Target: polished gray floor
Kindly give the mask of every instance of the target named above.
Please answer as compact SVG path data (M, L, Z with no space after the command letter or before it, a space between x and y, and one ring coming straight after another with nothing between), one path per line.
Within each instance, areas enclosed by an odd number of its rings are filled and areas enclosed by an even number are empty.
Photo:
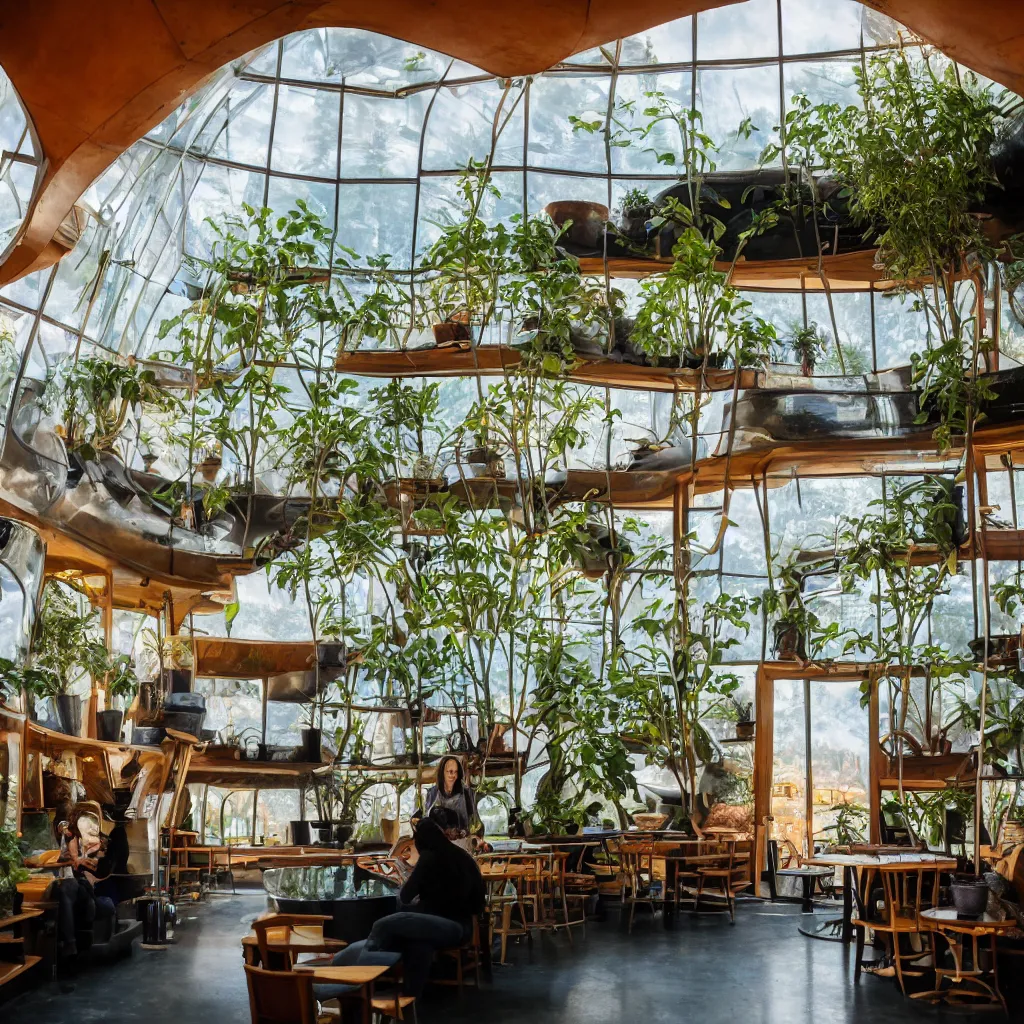
M961 1022L1004 1018L933 1007L904 999L891 980L865 976L854 986L849 952L837 944L808 939L796 931L802 917L794 905L742 904L734 927L721 917L682 918L671 932L645 914L639 916L630 937L620 929L614 911L605 923L592 924L571 948L564 935L514 947L508 966L495 968L493 983L460 995L450 989L432 989L421 1003L419 1021L486 1024L666 1024L689 1020L701 1024L844 1024L848 1022ZM214 897L205 905L182 908L177 944L164 951L135 950L131 957L35 988L0 1006L2 1024L148 1024L205 1022L244 1024L250 1020L238 939L265 905L259 896Z

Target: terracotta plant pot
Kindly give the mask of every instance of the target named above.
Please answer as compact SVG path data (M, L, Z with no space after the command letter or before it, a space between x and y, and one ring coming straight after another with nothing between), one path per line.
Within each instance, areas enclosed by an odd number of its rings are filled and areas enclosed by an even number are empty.
M545 212L559 228L570 224L563 238L571 247L594 250L603 247L603 238L609 218L608 206L598 203L579 201L558 201L547 204Z
M454 321L445 321L431 326L435 342L438 346L457 342L464 342L468 343L472 341L472 336L468 324Z

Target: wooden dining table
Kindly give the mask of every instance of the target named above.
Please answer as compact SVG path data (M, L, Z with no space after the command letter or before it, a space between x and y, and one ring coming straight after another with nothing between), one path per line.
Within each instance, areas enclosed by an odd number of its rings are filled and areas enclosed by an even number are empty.
M299 925L291 928L283 927L267 929L267 946L271 951L298 954L335 953L347 946L344 941L324 936L320 927ZM259 948L256 934L251 932L241 938L244 962L253 966L259 960Z
M362 1024L370 1024L373 1008L374 984L379 978L390 970L390 966L368 965L334 966L330 965L300 965L295 966L294 971L298 973L311 974L313 984L334 984L357 985L361 987L361 1016Z
M859 868L878 870L899 870L903 864L908 871L918 866L933 867L945 871L956 871L958 861L944 855L910 850L906 854L846 854L836 853L816 855L803 861L804 866L843 868L843 908L841 917L831 917L823 921L813 929L800 927L799 931L809 937L850 944L854 939L853 921L853 872Z

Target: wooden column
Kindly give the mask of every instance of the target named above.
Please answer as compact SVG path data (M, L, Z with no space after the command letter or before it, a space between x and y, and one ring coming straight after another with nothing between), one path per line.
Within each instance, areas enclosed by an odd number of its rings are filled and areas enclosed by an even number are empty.
M879 681L877 677L872 679L868 709L869 751L869 802L870 842L881 843L880 815L881 799L881 780L887 769L887 759L880 745L880 724Z
M754 801L755 835L761 834L763 840L756 844L754 884L757 892L762 873L765 869L765 847L767 832L765 820L771 813L771 793L773 772L774 722L774 680L762 664L757 671L755 682L755 718L756 724L754 758Z

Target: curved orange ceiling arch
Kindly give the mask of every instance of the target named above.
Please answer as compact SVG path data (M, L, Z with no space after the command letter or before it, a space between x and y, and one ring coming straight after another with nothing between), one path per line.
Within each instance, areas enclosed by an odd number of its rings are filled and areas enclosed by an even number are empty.
M214 70L261 45L300 29L333 26L360 28L396 37L463 59L503 78L537 73L580 51L701 10L728 5L732 0L418 0L112 0L86 5L77 0L53 0L46 4L0 1L0 62L21 96L46 158L41 188L16 246L0 268L0 285L51 264L66 252L52 238L88 185L122 152L163 119ZM1016 91L1024 93L1024 25L1018 0L977 0L969 4L937 0L868 0L869 5L897 20L962 63Z

